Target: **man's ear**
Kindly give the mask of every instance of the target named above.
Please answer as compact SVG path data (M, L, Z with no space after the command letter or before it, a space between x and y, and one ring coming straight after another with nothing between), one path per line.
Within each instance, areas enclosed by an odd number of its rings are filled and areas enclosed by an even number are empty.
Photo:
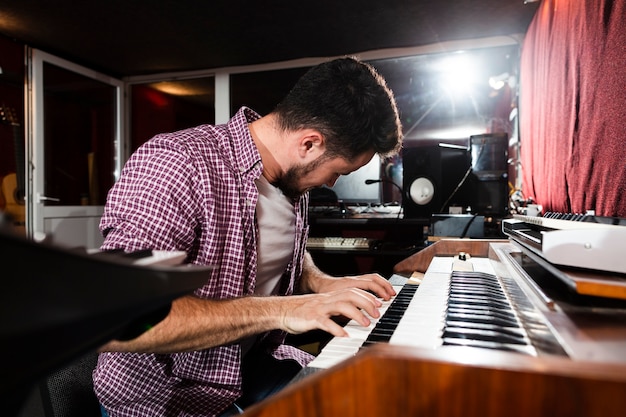
M325 140L323 136L319 131L312 129L307 129L302 131L300 138L299 147L299 153L300 157L311 160L316 158L324 153L325 149Z

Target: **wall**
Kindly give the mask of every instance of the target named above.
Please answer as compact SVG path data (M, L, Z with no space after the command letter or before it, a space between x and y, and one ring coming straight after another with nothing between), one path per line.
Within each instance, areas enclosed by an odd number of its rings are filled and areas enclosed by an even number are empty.
M525 38L522 53L520 105L520 131L524 197L531 197L548 211L581 213L587 210L595 210L597 215L626 217L626 143L624 134L626 122L626 0L542 0Z
M164 133L208 123L214 123L214 110L212 101L210 109L203 104L190 100L186 100L184 96L179 97L174 95L164 93L155 89L148 85L134 84L131 90L131 136L130 140L131 152L135 150L142 144L157 134Z

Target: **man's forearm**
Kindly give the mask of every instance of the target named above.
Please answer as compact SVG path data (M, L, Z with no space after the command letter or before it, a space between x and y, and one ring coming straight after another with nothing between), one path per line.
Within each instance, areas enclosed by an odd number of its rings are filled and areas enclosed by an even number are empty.
M276 301L273 297L249 297L227 300L210 300L202 299L192 296L185 296L174 301L167 317L153 327L134 339L127 341L113 340L101 347L99 351L118 351L152 353L167 353L200 350L238 341L252 335L277 328L281 325L282 315L280 309L281 303Z
M331 278L331 276L325 273L318 268L315 264L309 252L307 251L304 256L302 275L300 283L300 288L301 292L305 293L310 292L319 292L320 281L324 279Z

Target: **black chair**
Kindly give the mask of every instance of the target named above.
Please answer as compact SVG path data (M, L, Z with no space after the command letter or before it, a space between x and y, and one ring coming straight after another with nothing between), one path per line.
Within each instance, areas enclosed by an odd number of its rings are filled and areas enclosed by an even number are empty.
M90 352L67 366L51 374L39 384L43 408L46 417L101 417L100 405L93 390L92 373L97 361L97 352Z

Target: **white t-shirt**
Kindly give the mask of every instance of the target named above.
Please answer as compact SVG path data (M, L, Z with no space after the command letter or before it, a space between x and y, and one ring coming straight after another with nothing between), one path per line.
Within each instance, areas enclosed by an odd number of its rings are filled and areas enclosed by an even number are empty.
M259 295L272 295L277 293L279 281L293 257L295 233L295 214L293 206L289 199L283 195L280 190L269 183L266 178L262 177L255 181L259 192L259 197L256 209L256 214L259 230L257 279L254 294ZM245 339L241 341L242 357L247 353L254 343L256 336Z
M258 259L257 278L255 294L262 295L274 294L277 290L278 283L287 266L293 258L295 232L295 214L293 204L278 188L270 184L262 175L256 182L260 194L256 209L259 232L258 249Z

